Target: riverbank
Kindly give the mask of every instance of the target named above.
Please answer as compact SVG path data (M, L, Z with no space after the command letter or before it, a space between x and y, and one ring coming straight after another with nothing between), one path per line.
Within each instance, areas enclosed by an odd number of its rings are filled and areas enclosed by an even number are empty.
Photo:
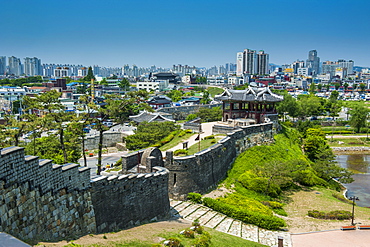
M350 154L352 153L357 154L361 153L362 154L370 154L370 147L360 146L348 146L344 147L331 147L331 148L335 154L342 154L346 153Z

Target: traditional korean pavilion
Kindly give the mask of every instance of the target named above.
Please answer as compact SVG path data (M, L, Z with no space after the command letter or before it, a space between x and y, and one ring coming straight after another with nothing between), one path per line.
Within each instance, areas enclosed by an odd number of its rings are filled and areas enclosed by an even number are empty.
M268 87L257 88L255 87L250 87L245 90L230 90L226 89L222 94L215 97L217 100L221 100L223 103L223 120L225 123L229 119L236 119L240 118L249 119L254 119L256 123L263 123L269 120L273 121L278 119L276 108L276 103L277 103L283 100L283 96L272 93Z

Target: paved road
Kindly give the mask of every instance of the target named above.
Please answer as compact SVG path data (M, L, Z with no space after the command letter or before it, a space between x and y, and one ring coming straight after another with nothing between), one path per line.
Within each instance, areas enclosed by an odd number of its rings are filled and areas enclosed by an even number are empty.
M121 157L123 155L128 153L127 151L123 151L123 152L114 153L104 154L102 156L102 163L103 167L107 165L108 164L113 164L118 161ZM87 157L87 167L90 167L90 170L91 176L95 176L97 172L97 156L93 156L95 157ZM84 166L84 160L82 157L79 161L80 166Z

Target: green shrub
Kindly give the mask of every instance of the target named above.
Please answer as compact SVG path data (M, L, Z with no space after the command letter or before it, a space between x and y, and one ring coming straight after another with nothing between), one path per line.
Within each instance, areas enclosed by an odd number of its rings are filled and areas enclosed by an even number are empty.
M188 154L188 150L182 149L177 149L179 150L175 150L174 153L175 157L177 155L181 155L182 154L187 155Z
M190 129L186 129L185 132L187 133L191 133L194 132Z
M340 220L351 219L352 215L351 216L351 212L343 210L339 210L331 211L327 213L316 210L312 210L308 211L308 216L315 218L323 219L336 220Z
M260 202L264 205L265 205L273 209L278 209L282 208L284 204L274 201L264 201Z
M189 200L195 203L202 203L202 198L201 194L197 193L188 193L187 198Z
M276 208L272 210L274 211L274 212L279 215L284 216L288 216L287 212L283 209L281 208Z
M209 233L204 231L202 234L193 241L193 245L191 246L198 247L207 247L211 246L211 237Z
M195 236L195 232L193 230L189 229L186 229L182 231L179 233L185 236L183 237L190 238L194 238Z
M240 220L248 224L253 224L265 229L272 230L278 230L286 225L283 219L273 216L245 210L242 210L234 206L229 205L225 203L209 198L204 198L203 201L204 205L213 209L218 212L222 213L232 218Z
M150 247L164 247L162 246L164 245L160 244L156 243L158 244L152 244L152 246Z
M204 140L209 139L215 139L215 136L213 135L209 135L211 136L207 136L203 138Z
M171 238L167 239L165 242L164 240L164 244L165 246L174 247L181 247L182 245L180 239L176 238Z

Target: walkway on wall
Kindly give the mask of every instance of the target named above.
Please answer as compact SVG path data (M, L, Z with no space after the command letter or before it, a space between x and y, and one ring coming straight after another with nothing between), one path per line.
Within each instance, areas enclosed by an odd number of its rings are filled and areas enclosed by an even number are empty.
M212 135L212 127L218 122L211 122L207 123L202 123L202 132L200 136L200 138L203 138L207 136ZM169 151L174 151L179 149L183 149L183 142L188 141L188 147L192 146L193 145L198 142L196 139L198 135L198 133L196 133L187 140L184 141L180 143L174 147L168 150Z
M200 224L213 229L251 241L260 243L269 246L278 247L278 237L284 237L284 247L292 247L291 238L290 233L286 232L275 231L271 231L259 228L256 226L244 223L238 220L235 220L202 205L182 201L170 200L171 209L171 213L175 216L192 222L197 219L199 220Z

